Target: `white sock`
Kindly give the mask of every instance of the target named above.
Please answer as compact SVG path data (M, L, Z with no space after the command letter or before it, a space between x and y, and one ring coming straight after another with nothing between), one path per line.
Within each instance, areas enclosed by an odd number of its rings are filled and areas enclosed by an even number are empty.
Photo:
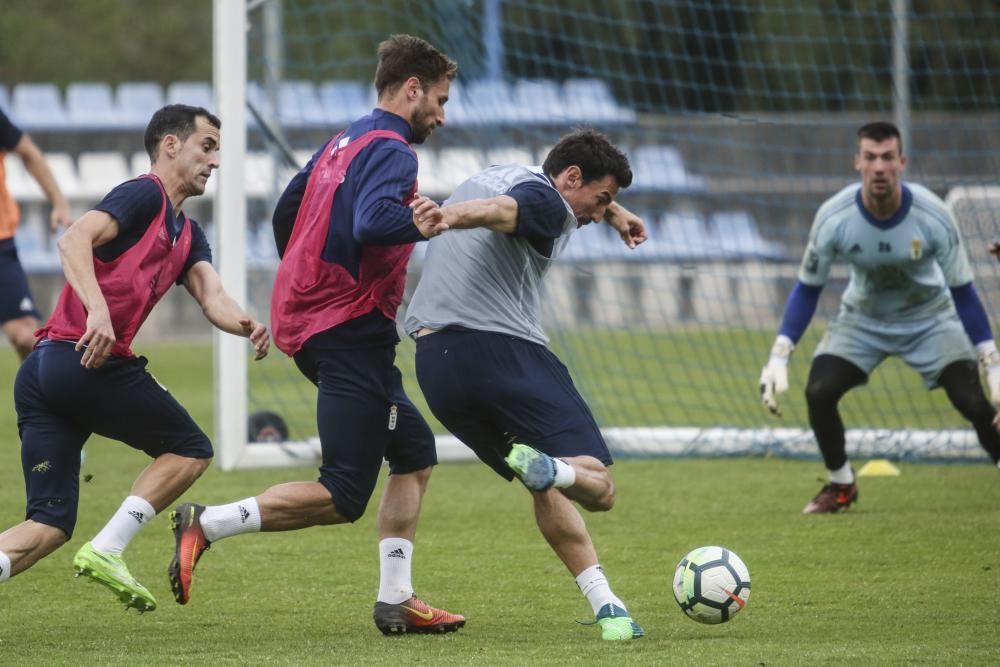
M259 507L255 497L250 497L243 500L223 505L206 507L200 518L200 522L206 538L211 542L227 537L246 533L259 532L261 528L261 519Z
M120 555L142 526L151 521L156 515L154 508L143 498L136 496L128 496L106 525L91 541L93 548L100 552L109 554Z
M11 570L11 563L9 557L4 552L0 551L0 583L10 578Z
M569 464L562 460L557 458L553 458L556 466L556 473L553 488L567 488L573 485L576 480L576 473L574 468Z
M401 538L387 538L379 541L380 585L377 601L391 604L399 604L409 599L413 594L411 579L411 571L413 544L408 540Z
M836 470L828 470L830 481L839 484L852 484L855 480L853 470L849 461L847 461L842 467Z
M604 605L611 603L625 610L625 605L612 591L602 568L599 564L586 569L576 577L576 583L591 605L595 616Z

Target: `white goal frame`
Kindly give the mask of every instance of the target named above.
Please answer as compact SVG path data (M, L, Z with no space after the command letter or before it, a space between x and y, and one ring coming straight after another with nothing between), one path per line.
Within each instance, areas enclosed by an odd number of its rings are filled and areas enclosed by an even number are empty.
M245 165L248 117L246 102L247 76L247 12L269 0L213 0L213 71L215 104L223 123L222 138L226 167L219 171L214 216L218 233L217 264L224 287L240 304L247 304L246 220L247 216ZM321 459L318 437L306 441L248 444L248 349L245 340L216 330L214 334L214 381L216 462L224 470L313 465ZM807 429L760 428L756 429L718 428L679 427L607 428L603 432L614 455L626 457L775 454L816 458L818 453L812 433ZM852 429L847 431L848 450L854 458L887 457L900 459L943 460L986 458L972 430L894 430ZM967 199L996 199L1000 206L1000 186L959 186L950 191L946 203L951 207ZM475 455L452 436L437 437L438 456L441 461L470 460Z

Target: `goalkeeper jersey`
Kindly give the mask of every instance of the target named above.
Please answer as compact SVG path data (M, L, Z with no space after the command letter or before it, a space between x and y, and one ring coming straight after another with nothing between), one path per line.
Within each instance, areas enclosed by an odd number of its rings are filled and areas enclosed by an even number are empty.
M816 214L798 276L799 281L806 285L822 286L826 283L834 260L840 257L850 265L850 277L841 302L841 313L856 313L879 320L903 322L927 318L954 309L949 289L970 283L973 278L972 270L954 219L942 200L925 187L914 184L902 185L902 204L894 216L886 221L875 218L863 207L860 186L854 184L845 188L825 202Z
M527 237L492 231L486 228L451 230L429 241L421 278L407 310L404 327L412 337L422 328L440 329L454 327L507 334L544 345L549 341L542 328L540 306L542 280L553 262L563 251L578 223L568 203L563 199L566 212L561 235L554 240L549 256L542 254ZM495 166L464 181L444 204L497 196L506 193L519 184L533 181L555 189L544 174L520 166Z

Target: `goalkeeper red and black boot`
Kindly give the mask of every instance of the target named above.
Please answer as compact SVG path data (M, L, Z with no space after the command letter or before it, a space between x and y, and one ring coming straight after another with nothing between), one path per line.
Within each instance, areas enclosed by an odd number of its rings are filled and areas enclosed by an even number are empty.
M845 509L857 501L859 495L856 483L842 484L831 482L824 486L821 490L803 509L803 514L824 513L835 513Z
M373 615L374 621L379 630L386 635L410 633L441 633L454 632L465 625L466 621L465 617L432 607L421 600L414 594L410 599L398 604L393 604L377 601L374 606Z
M193 503L182 503L169 515L175 539L175 551L174 556L168 568L168 575L176 603L183 605L189 601L194 569L203 552L209 548L211 543L206 538L200 523L200 518L206 506Z

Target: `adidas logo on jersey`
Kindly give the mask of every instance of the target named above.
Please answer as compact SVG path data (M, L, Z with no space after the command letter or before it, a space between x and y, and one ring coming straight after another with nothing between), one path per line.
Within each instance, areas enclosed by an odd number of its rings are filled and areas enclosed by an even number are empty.
M132 510L127 513L138 521L137 522L141 524L143 521L144 515L141 511Z
M857 254L863 251L859 244L855 243L848 251L848 254Z
M399 558L406 559L405 554L401 548L397 548L387 554L387 557L392 558Z

